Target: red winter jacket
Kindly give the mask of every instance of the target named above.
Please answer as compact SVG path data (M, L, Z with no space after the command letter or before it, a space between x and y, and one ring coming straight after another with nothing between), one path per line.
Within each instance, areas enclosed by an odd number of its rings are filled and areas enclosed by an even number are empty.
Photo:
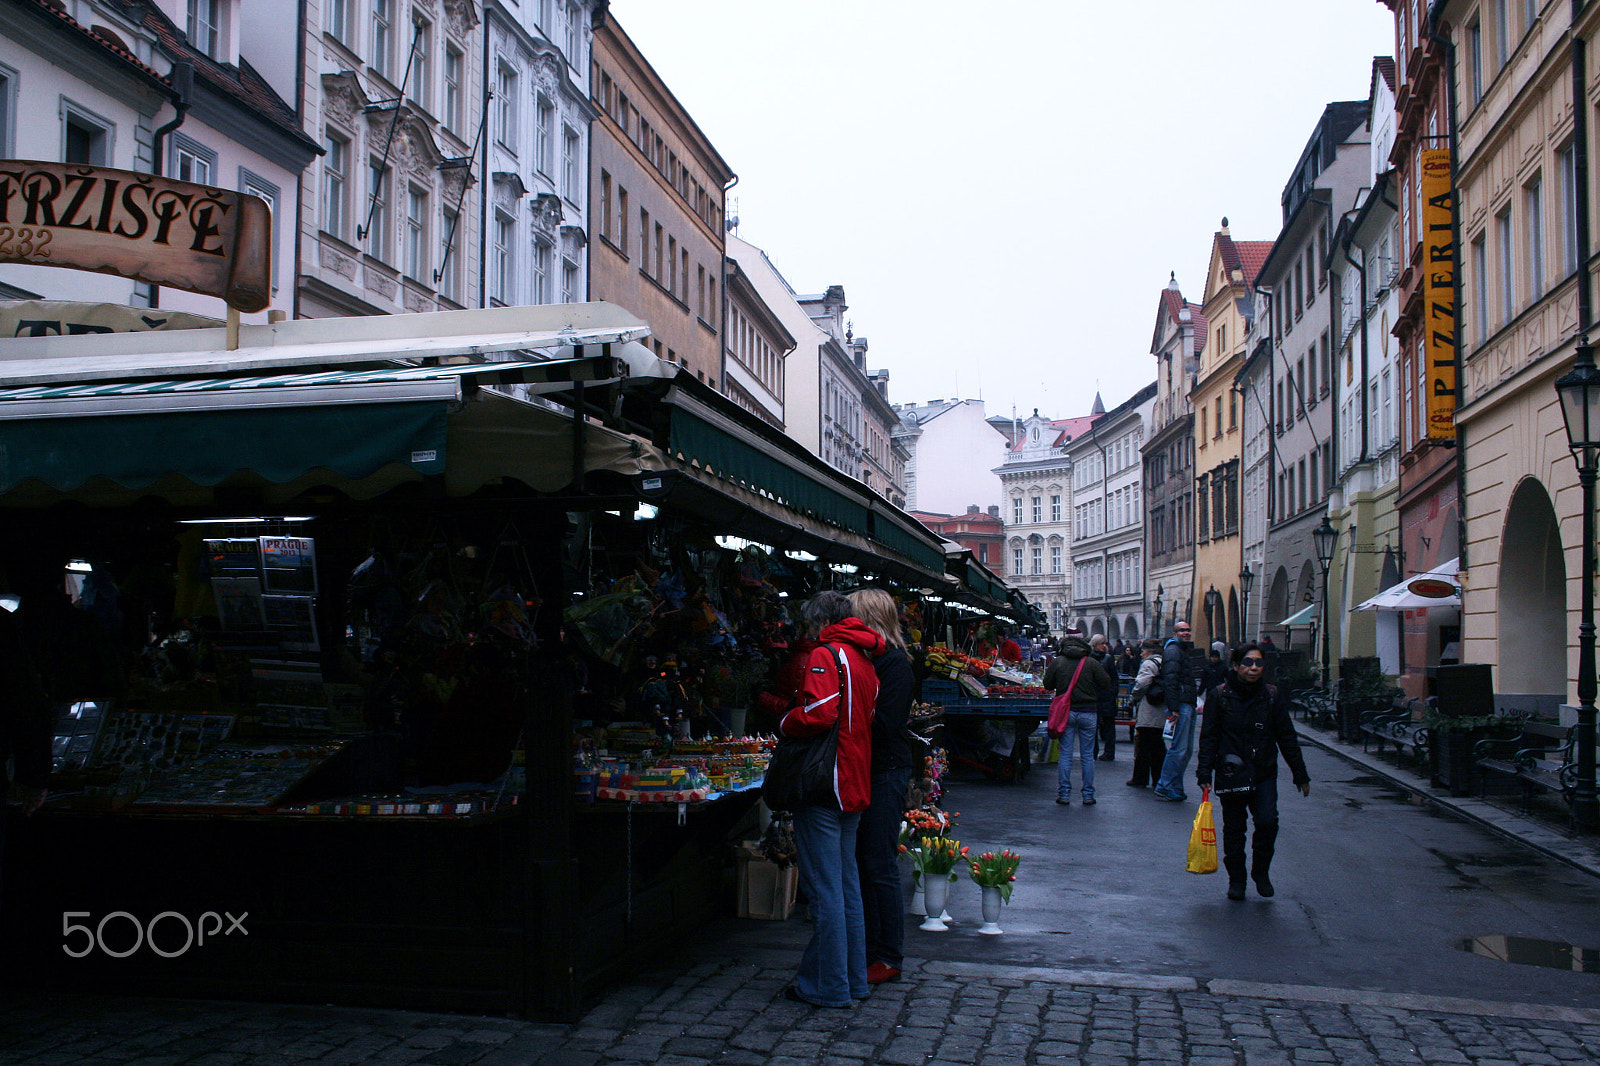
M825 628L820 635L821 643L811 651L797 701L784 715L779 724L780 733L787 736L809 736L826 732L838 718L840 723L835 779L835 794L842 812L865 811L871 800L871 725L879 684L871 659L886 650L883 639L858 618L851 617ZM841 701L840 670L833 648L843 651L843 671L848 698Z

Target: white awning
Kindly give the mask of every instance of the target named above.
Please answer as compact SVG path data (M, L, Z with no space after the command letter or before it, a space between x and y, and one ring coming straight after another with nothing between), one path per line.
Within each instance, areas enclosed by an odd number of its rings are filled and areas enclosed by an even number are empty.
M1445 607L1459 607L1461 603L1456 578L1459 572L1459 557L1443 563L1431 570L1403 580L1353 608L1353 611L1387 610L1398 611ZM1437 596L1420 595L1411 587L1420 583L1431 583L1441 591L1444 584L1457 588L1455 595Z
M648 369L655 361L642 346L626 344L648 335L648 325L616 304L593 303L494 308L412 314L300 320L239 327L237 347L229 348L226 328L217 328L0 339L0 387L140 380L280 371L298 367L347 367L354 364L439 359L480 362L518 352L549 352L552 358L564 347L615 344L633 376L661 376ZM582 355L601 354L591 346Z
M1315 624L1318 619L1319 605L1314 603L1308 605L1277 624L1278 627L1289 627Z

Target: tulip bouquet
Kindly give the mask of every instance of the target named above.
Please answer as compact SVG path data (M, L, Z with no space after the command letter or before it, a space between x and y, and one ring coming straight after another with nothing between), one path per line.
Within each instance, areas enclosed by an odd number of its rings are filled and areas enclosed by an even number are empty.
M999 890L1002 901L1008 902L1012 893L1021 856L1009 850L997 852L986 852L976 858L969 858L971 879L982 888L994 887ZM966 856L966 849L962 849L962 855Z
M922 848L915 853L914 861L917 869L926 877L947 878L952 881L956 880L955 867L963 859L967 858L969 849L952 838L942 836L924 839Z

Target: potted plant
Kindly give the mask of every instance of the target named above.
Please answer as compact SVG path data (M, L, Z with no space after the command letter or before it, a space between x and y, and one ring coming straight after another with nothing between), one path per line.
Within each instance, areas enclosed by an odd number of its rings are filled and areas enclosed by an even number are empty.
M1009 902L1016 878L1016 873L1021 861L1021 856L1007 849L999 852L987 852L970 860L970 874L973 881L980 886L982 893L982 911L984 923L979 929L980 934L996 935L1002 932L997 923L1002 903Z
M955 869L957 863L968 856L969 849L950 837L938 836L924 838L914 860L923 879L926 910L926 917L920 928L926 931L946 931L944 907L947 900L948 886L956 878Z
M1433 785L1448 788L1454 796L1471 794L1476 776L1476 756L1473 751L1482 740L1512 738L1520 733L1521 717L1514 715L1442 715L1432 712L1426 719L1429 735L1429 753Z
M1376 657L1353 657L1340 659L1340 679L1337 699L1339 738L1346 743L1360 742L1360 717L1368 711L1385 710L1392 706L1396 688L1391 680L1382 673L1380 660Z

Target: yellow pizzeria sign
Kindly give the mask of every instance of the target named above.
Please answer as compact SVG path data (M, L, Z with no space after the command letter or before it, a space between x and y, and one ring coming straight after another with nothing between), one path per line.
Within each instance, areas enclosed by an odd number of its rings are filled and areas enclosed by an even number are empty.
M1422 195L1424 332L1426 436L1431 441L1455 441L1454 414L1457 406L1456 303L1455 282L1459 256L1454 237L1454 206L1449 151L1434 149L1421 152L1420 190Z
M11 160L0 162L0 262L74 268L110 274L218 297L242 312L260 311L270 304L271 215L266 201L251 195L134 172L76 164Z

